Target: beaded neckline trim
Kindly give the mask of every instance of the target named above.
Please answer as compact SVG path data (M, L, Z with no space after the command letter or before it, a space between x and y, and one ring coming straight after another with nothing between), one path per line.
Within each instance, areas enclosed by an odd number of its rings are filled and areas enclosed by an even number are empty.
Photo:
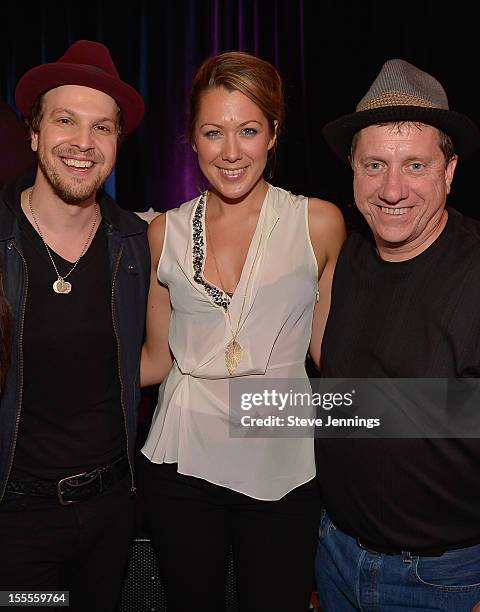
M203 287L205 291L214 304L223 308L226 312L231 301L228 295L221 290L204 279L203 274L205 255L205 243L203 222L204 216L204 212L206 201L206 191L200 197L193 216L192 225L193 251L192 249L194 275L193 277L195 282Z

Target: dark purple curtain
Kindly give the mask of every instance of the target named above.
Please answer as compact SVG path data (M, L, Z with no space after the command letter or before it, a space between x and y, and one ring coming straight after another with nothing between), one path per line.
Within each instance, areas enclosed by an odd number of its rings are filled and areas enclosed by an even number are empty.
M272 182L296 192L332 199L348 214L352 200L350 170L332 155L321 137L321 127L329 120L353 110L387 58L401 57L434 74L445 86L452 108L466 113L480 124L480 109L475 86L477 67L476 21L469 8L442 10L440 3L419 1L407 4L321 0L148 0L126 3L92 0L88 3L40 0L33 5L7 0L0 9L4 34L0 41L1 98L12 105L15 83L29 67L57 59L71 42L80 38L96 39L108 45L122 77L140 90L146 99L147 117L139 130L125 141L119 156L114 182L110 187L123 207L133 210L155 209L164 211L196 195L199 181L194 154L184 140L188 95L193 74L203 59L221 50L238 49L252 52L274 63L285 77L288 119L281 137L278 165ZM459 164L451 200L455 206L477 217L475 160ZM8 143L1 143L3 155L8 153Z

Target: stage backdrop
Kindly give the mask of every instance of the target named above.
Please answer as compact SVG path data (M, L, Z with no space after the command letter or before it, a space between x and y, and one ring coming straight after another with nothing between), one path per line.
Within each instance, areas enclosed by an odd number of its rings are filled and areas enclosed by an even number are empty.
M273 182L292 191L332 199L349 215L352 201L350 169L335 158L321 138L321 127L329 120L353 110L387 58L401 57L434 74L445 85L453 109L468 113L480 123L480 104L475 85L478 70L477 23L467 3L457 2L445 11L437 1L407 3L349 2L338 0L148 0L125 3L95 0L87 2L37 0L33 5L10 0L2 3L0 15L4 33L0 41L1 96L13 105L16 80L33 65L56 60L71 42L84 37L107 43L122 77L142 92L146 102L146 118L140 129L123 144L116 169L114 190L119 204L130 210L168 209L197 194L200 183L194 155L184 139L189 88L196 68L205 57L223 50L238 49L251 52L276 64L285 79L288 116L280 142L280 152ZM477 204L477 155L471 162L460 163L450 202L472 216L480 216ZM2 143L2 155L8 155L8 143Z

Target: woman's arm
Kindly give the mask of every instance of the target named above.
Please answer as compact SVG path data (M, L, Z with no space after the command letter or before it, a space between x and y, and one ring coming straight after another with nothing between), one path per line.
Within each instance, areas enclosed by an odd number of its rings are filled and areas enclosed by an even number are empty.
M157 270L159 261L163 248L166 220L166 215L162 214L152 221L148 230L148 236L151 254L151 271L150 284L147 307L146 326L146 336L142 351L140 372L141 386L147 386L159 383L165 378L171 368L173 362L171 353L169 348L168 337L171 308L168 289L157 280Z
M339 209L332 203L314 198L309 198L308 211L310 237L317 261L319 273L318 292L318 301L315 305L310 346L310 354L317 368L320 369L320 356L322 339L330 307L332 281L336 262L341 248L346 237L345 226L343 216Z

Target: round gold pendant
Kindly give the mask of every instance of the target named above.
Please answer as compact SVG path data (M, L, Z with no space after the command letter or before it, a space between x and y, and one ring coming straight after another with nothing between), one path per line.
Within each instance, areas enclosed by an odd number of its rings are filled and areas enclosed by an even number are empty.
M53 290L58 294L66 294L70 293L72 287L70 282L66 281L62 278L58 278L53 284Z

